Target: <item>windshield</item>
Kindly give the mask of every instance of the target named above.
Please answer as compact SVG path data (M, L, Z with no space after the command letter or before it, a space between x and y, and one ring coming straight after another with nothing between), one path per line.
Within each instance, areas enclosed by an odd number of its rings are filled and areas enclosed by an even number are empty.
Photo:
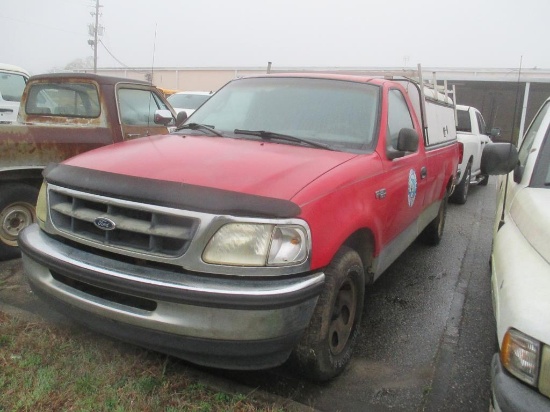
M535 187L550 189L550 128L546 132L546 136L537 159L533 173L533 177L530 186Z
M196 109L207 100L212 95L192 94L174 94L166 98L174 108Z
M532 122L524 138L519 151L518 157L520 166L525 166L532 153L536 155L536 151L531 150L536 139L543 133L544 139L537 157L530 186L544 188L550 188L550 128L547 121L548 113L550 110L550 101L547 101L541 108Z
M233 81L219 91L198 110L193 114L192 122L211 126L225 135L233 135L236 129L252 131L265 131L287 135L329 145L334 148L349 149L364 149L371 146L378 123L379 87L367 84L336 80L301 78L272 77L270 78L250 78Z

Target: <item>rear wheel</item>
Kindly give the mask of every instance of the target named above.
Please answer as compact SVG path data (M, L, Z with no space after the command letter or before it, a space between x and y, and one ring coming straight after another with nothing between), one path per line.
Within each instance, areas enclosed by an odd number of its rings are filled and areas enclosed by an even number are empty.
M456 186L454 191L450 198L453 203L462 204L466 203L470 185L471 175L471 163L468 163L465 170L464 175L460 183Z
M298 345L291 356L291 360L301 373L314 380L321 381L330 379L341 373L349 362L351 358L353 347L359 333L359 325L363 309L365 282L362 262L357 252L347 247L342 247L326 269L325 274L326 278L324 290L320 296L309 326Z
M18 233L27 226L36 221L35 206L39 190L32 186L21 184L9 184L2 187L0 191L0 260L5 260L20 257L20 252L17 245Z
M423 231L420 236L422 241L427 244L435 246L435 245L439 244L442 238L446 218L448 199L448 192L446 192L441 202L438 212L437 216L433 219Z

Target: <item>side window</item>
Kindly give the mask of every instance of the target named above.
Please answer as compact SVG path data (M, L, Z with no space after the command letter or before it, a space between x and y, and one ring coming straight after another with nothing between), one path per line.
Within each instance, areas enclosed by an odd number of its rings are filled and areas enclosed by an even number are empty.
M156 110L163 109L168 109L164 103L152 92L148 90L144 90L125 88L120 88L118 91L118 97L120 114L122 123L128 125L146 126L147 125L154 125L154 115Z
M547 113L550 108L550 103L546 103L542 109L539 112L536 117L532 122L526 134L525 135L518 154L519 162L521 166L525 166L535 138Z
M486 134L486 126L483 118L479 112L476 112L476 116L478 124L478 126L480 134Z
M26 78L22 75L7 73L0 73L0 94L3 99L7 101L20 102L26 83Z
M396 150L397 150L397 141L399 133L402 128L414 128L410 112L405 99L401 92L395 89L389 91L389 95L387 133L387 142L388 146Z
M471 124L470 115L469 111L465 110L457 110L457 131L466 132L472 132L472 128Z

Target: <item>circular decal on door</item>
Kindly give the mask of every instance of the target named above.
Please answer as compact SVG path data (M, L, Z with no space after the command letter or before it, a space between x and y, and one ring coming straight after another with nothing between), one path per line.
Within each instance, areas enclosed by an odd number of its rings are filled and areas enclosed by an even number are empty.
M408 184L408 203L409 207L412 207L414 203L417 191L417 179L415 171L412 168L409 173Z

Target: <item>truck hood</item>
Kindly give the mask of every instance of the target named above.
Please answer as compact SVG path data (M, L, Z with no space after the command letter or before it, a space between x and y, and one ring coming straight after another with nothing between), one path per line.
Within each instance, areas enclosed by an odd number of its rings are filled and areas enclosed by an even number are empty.
M550 210L547 205L550 205L550 189L546 188L532 188L526 187L518 192L511 205L510 211L510 215L525 238L536 251L550 264L550 242L548 242L548 235L550 232Z
M143 138L103 147L80 155L63 163L68 165L130 176L167 181L288 200L314 180L333 168L357 156L356 154L259 141L218 137L174 135L162 135Z

